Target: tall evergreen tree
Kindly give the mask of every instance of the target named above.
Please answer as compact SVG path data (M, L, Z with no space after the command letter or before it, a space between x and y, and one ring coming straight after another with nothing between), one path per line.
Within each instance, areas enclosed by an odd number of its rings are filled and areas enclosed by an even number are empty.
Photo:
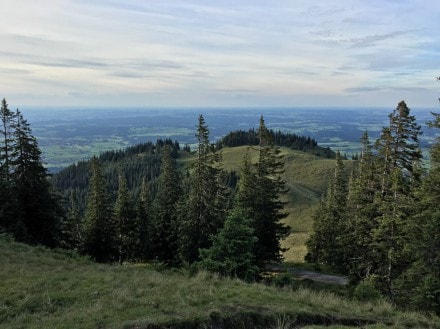
M0 147L0 231L10 232L13 230L14 220L12 213L15 207L11 198L11 187L10 176L11 170L10 166L11 158L11 154L13 150L13 127L15 123L14 114L9 108L5 99L3 99L1 103L0 116L1 120L0 133L1 142Z
M179 259L178 252L178 215L177 208L179 200L181 196L182 190L180 186L180 178L177 170L175 161L171 156L171 149L167 144L162 151L162 162L159 179L158 191L154 203L154 218L152 224L152 237L151 242L152 254L159 260L168 264L177 264Z
M16 112L16 123L14 127L14 147L11 157L10 166L14 168L11 174L12 190L15 197L15 204L16 210L14 214L15 220L13 231L17 239L23 241L31 243L38 243L50 246L55 246L59 237L59 224L62 211L58 201L47 178L48 174L46 169L43 165L41 158L41 152L38 146L36 139L32 134L30 126L18 109Z
M145 179L142 181L140 193L137 204L137 221L139 224L139 253L138 258L141 260L145 260L151 257L151 245L150 241L151 237L152 205L148 183L147 183Z
M13 150L14 137L13 134L15 122L15 116L14 112L9 109L6 99L3 99L1 103L0 115L1 123L0 131L2 142L0 149L0 179L6 184L8 184L11 170L10 166L11 158L11 154Z
M346 244L350 241L348 237L352 228L346 212L348 194L347 179L341 155L337 152L336 159L336 163L333 180L330 184L327 194L321 203L319 209L314 217L313 232L307 243L309 250L308 259L318 263L329 264L343 271L345 271L349 261L349 249Z
M91 174L89 192L87 199L87 206L85 215L84 230L84 236L82 248L82 252L90 256L97 262L110 262L117 259L118 251L116 247L116 228L110 203L106 188L105 180L100 163L96 157L93 157L91 164Z
M420 310L434 312L440 315L440 206L440 138L438 138L431 149L431 167L429 172L417 193L418 204L410 220L411 224L408 231L408 238L405 246L414 257L413 263L401 276L398 281L397 301L402 305L407 307L409 305ZM429 124L431 128L440 129L440 114L436 113L432 113L434 118Z
M225 188L221 183L220 177L221 169L219 162L221 157L216 151L214 146L209 143L209 130L202 115L199 115L196 137L197 139L197 159L191 172L190 177L190 190L185 201L180 209L180 229L179 236L180 252L183 259L191 264L199 259L199 248L209 248L211 244L210 236L215 235L222 226L226 215L226 207Z
M200 249L200 259L199 266L206 270L218 273L224 276L236 277L250 281L254 280L258 271L258 267L255 264L254 246L257 239L254 234L251 220L246 216L249 214L238 207L233 210L227 218L224 224L224 227L219 230L218 234L212 237L213 242L211 247L207 249Z
M411 255L406 253L404 247L407 239L408 221L414 210L414 188L420 184L421 153L418 141L421 130L414 116L410 115L410 110L402 100L390 115L390 126L383 129L381 136L376 143L376 147L378 154L378 162L381 169L381 192L379 196L379 215L377 219L377 226L373 231L373 249L377 252L376 256L378 265L374 275L378 287L390 297L394 298L394 280L404 271L411 259Z
M116 234L118 249L118 261L120 265L127 260L134 260L138 254L139 240L139 226L136 220L136 215L134 210L134 206L128 191L126 178L121 172L119 175L119 184L117 198L114 208L114 215L116 226Z
M81 215L79 210L78 199L76 191L72 191L69 198L69 203L66 216L61 223L61 239L60 243L61 247L68 249L74 250L78 250L81 244L82 238L82 233L83 219Z
M289 229L280 221L288 215L284 211L284 202L280 199L283 194L287 192L286 183L282 178L284 170L284 164L280 149L274 145L273 139L265 125L263 116L261 116L258 131L259 140L258 151L258 161L256 165L254 200L252 206L252 212L254 228L257 239L255 250L256 258L259 266L263 267L266 262L273 261L278 261L282 259L281 251L280 240L288 234Z
M348 240L346 244L347 251L350 253L347 266L351 281L358 282L373 273L377 267L375 258L375 249L372 248L373 242L373 231L377 226L377 218L379 214L377 199L377 194L381 191L378 173L376 167L376 160L372 150L372 146L367 132L365 132L361 139L361 152L357 167L352 183L349 187L349 193L347 209L347 220L351 222L350 226L351 230L347 234Z

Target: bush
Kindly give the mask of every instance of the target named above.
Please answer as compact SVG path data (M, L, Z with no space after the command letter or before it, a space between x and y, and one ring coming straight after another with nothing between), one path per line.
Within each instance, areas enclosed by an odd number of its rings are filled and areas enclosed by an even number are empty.
M357 285L353 293L353 297L357 300L362 301L373 301L377 300L382 297L379 291L375 286L374 283L368 280L363 281Z

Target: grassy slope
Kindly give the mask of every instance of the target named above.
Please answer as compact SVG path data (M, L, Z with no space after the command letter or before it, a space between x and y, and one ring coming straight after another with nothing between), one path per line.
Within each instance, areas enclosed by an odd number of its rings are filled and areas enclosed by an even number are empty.
M204 273L193 276L176 272L159 272L145 267L100 265L92 263L71 253L60 251L52 251L39 247L32 247L13 242L4 237L0 238L0 328L158 328L150 324L173 324L173 328L197 328L193 323L199 323L200 327L214 318L235 318L240 323L239 319L256 319L261 322L272 320L280 323L292 323L294 319L302 319L303 324L345 323L358 324L367 322L376 323L367 328L384 328L386 323L396 328L405 327L415 327L436 328L436 319L429 319L419 314L398 312L385 302L373 304L362 304L341 299L333 295L308 291L304 289L293 291L277 289L259 284L246 284L237 280L220 279Z
M319 202L322 193L326 191L328 182L333 172L335 165L335 160L318 157L306 153L285 148L281 148L285 163L285 172L284 176L290 189L286 199L287 203L286 210L290 215L284 220L292 229L292 233L283 241L282 246L288 248L284 255L286 261L293 262L303 262L306 251L305 243L310 233L313 221L312 217ZM224 148L222 151L224 167L229 170L233 169L239 172L245 153L249 150L254 164L257 160L257 150L246 146L233 148ZM345 162L347 167L351 167L352 161ZM188 157L185 161L189 161Z

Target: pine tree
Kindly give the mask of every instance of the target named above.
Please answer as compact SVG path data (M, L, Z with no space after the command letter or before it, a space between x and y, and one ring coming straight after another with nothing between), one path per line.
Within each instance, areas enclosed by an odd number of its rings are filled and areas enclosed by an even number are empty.
M381 192L380 184L376 167L376 161L367 132L365 132L361 139L361 152L359 160L359 165L352 181L349 187L349 193L347 209L347 219L352 223L350 224L351 230L347 234L349 241L347 241L347 249L350 253L348 261L348 269L351 282L356 283L367 277L374 272L377 266L375 259L375 251L372 247L373 243L373 231L377 226L377 219L379 212L376 196Z
M151 217L152 209L152 204L150 195L149 186L144 178L141 185L141 189L137 205L137 221L139 225L139 243L138 258L141 260L146 260L150 258L151 250L151 245L150 241L151 237L151 225L152 215Z
M202 115L199 115L196 137L197 139L197 159L190 174L190 189L185 201L181 203L179 225L180 226L179 235L180 253L184 261L192 263L199 259L199 248L209 248L211 244L210 236L215 235L222 226L226 215L226 208L225 187L221 185L220 174L222 170L219 163L221 158L214 146L209 143L209 130Z
M162 151L162 162L159 179L158 191L154 203L154 218L152 224L152 233L151 242L152 254L159 260L167 264L177 264L179 259L178 254L178 215L177 208L179 200L181 196L182 190L179 184L180 180L175 161L171 156L171 149L167 144Z
M116 231L118 250L118 261L120 265L127 260L134 260L138 252L139 242L139 227L136 218L133 204L128 191L126 179L121 172L119 175L119 185L116 202L114 208L114 217L116 225Z
M235 277L250 281L254 280L258 272L258 268L255 264L254 246L257 239L254 234L251 220L247 217L247 213L239 208L235 208L227 218L222 229L219 230L218 234L212 237L212 246L207 249L200 249L200 258L199 267L210 271L218 273L224 276Z
M251 209L253 205L254 195L256 188L255 184L256 180L256 176L251 163L249 151L248 150L243 158L239 179L238 186L238 195L237 193L238 202L242 208Z
M314 217L313 232L307 243L309 253L307 258L319 264L328 264L342 271L346 271L349 264L350 252L350 247L348 244L352 241L349 237L350 231L353 229L346 213L348 194L347 179L341 155L337 152L336 159L336 163L333 180L329 185L328 191L317 212Z
M258 161L256 165L254 200L251 209L255 233L257 240L255 248L255 254L259 266L263 267L265 263L272 261L278 261L282 259L281 251L280 240L288 234L289 229L280 221L288 215L284 211L284 203L279 199L283 194L287 192L286 183L281 176L284 171L284 163L279 148L274 145L272 136L266 127L263 116L261 116L258 132L259 139L258 152Z
M440 138L437 139L431 150L431 168L428 174L417 193L418 204L411 219L411 225L409 226L407 242L405 246L414 257L413 264L399 277L398 284L397 301L402 305L406 306L410 305L415 308L427 312L434 312L440 315L440 211L439 207L440 203ZM432 113L434 117L433 121L429 122L430 128L440 129L440 114Z
M411 259L411 255L406 253L404 247L407 239L408 221L414 210L414 190L420 183L421 154L418 139L421 132L414 116L410 115L410 110L402 100L390 115L390 126L383 129L381 136L376 142L381 183L381 191L377 198L379 213L377 219L377 227L373 231L373 242L372 247L376 252L377 268L374 273L374 278L379 288L390 297L394 298L394 280L404 271Z
M30 243L47 245L48 246L55 246L59 237L59 227L62 211L58 201L47 178L48 174L46 169L43 165L41 158L41 152L38 146L36 139L32 134L30 126L18 109L15 115L17 121L14 127L14 146L9 165L12 169L10 176L11 181L13 185L12 190L12 194L15 198L14 226L13 231L15 236L18 240Z
M2 145L0 148L0 174L1 174L0 178L6 185L9 184L9 179L11 170L10 166L11 158L11 153L13 152L13 148L14 138L13 134L15 118L15 114L9 109L6 99L2 99L0 113L1 123L0 132L2 141Z
M10 180L11 168L10 164L11 160L11 154L13 150L13 129L15 116L13 112L9 110L8 105L5 99L3 99L1 105L0 116L1 120L0 133L1 142L0 147L0 231L13 232L14 221L13 210L15 208L14 204L14 200L11 200L11 188L12 188Z
M93 157L91 164L91 174L89 191L87 199L87 205L84 226L84 236L82 248L82 252L90 256L97 262L110 262L117 259L118 251L116 247L116 226L114 221L113 214L106 189L105 180L100 163L96 157Z
M77 192L72 190L69 199L68 211L66 217L62 220L61 225L61 237L60 246L66 249L78 250L81 244L82 238L82 232L83 220L79 210Z

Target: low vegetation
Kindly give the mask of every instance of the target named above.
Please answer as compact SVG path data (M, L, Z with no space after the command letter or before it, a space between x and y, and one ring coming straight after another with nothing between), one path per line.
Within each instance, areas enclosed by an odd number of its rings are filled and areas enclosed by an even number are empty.
M238 280L221 278L205 272L193 274L185 270L167 270L145 265L128 265L124 266L96 264L72 252L35 247L14 242L6 236L0 236L0 243L0 304L0 328L186 328L292 328L301 327L318 328L322 327L353 328L362 325L366 328L439 328L440 319L415 313L402 313L382 299L364 303L348 300L331 293L316 291L300 287L288 287L280 288L256 283L250 284Z

